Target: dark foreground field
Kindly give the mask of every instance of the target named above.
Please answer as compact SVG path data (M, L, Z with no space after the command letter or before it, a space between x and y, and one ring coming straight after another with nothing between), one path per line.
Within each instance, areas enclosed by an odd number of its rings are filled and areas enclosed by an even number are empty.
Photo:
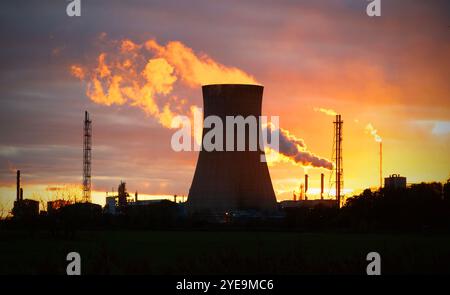
M303 233L287 232L262 232L154 231L95 231L79 232L74 239L53 238L46 232L30 234L26 232L12 231L1 231L0 236L0 274L65 274L66 264L65 258L68 252L75 251L81 254L83 274L280 274L364 274L367 263L365 259L368 252L375 251L380 253L382 261L382 274L439 273L450 273L450 235L392 234Z

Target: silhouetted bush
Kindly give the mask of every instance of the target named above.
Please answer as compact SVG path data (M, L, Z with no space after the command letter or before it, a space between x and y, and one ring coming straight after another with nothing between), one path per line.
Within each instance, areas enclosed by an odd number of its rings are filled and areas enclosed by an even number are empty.
M406 189L401 189L391 190L383 189L379 191L373 192L367 189L360 195L349 198L339 214L338 224L343 227L366 231L367 230L381 229L386 230L427 230L431 229L448 230L450 227L450 208L449 203L443 195L443 186L439 183L423 183L413 185Z

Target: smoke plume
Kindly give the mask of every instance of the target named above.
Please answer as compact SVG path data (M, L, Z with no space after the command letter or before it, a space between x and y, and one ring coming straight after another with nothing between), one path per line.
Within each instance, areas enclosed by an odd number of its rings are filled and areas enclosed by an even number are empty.
M337 114L337 112L331 109L322 108L316 107L314 107L314 111L323 113L330 116L336 116Z
M191 117L200 109L187 99L182 99L175 95L174 88L178 86L194 89L202 85L231 83L246 84L259 84L252 76L237 68L226 66L217 62L205 54L199 54L179 41L171 41L164 45L159 44L154 38L139 44L128 39L107 41L104 33L99 40L105 49L100 52L94 62L89 62L85 65L72 65L69 70L73 76L87 83L86 94L93 102L107 106L116 105L129 105L141 108L147 115L153 117L164 127L171 128L171 122L176 115L185 115ZM287 130L280 130L280 157L285 157L288 161L304 165L332 169L332 163L325 159L321 158L306 150L306 146L303 141L290 134Z
M377 132L378 132L377 129L375 129L371 123L368 123L365 128L366 132L372 135L374 138L376 142L382 142L382 140L381 136L379 136Z
M329 170L333 169L333 163L326 159L318 156L314 154L307 150L307 147L303 140L303 139L298 138L287 130L281 128L277 129L270 125L267 125L265 128L272 139L274 137L274 133L279 133L279 149L278 153L282 156L280 157L270 157L272 162L281 161L287 161L302 165L306 167L309 166L322 168L329 169Z

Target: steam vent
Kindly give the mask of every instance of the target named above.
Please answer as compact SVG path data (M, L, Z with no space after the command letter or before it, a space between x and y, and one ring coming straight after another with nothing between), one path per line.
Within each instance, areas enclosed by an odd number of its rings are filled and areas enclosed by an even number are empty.
M265 152L259 148L255 151L249 151L249 129L247 125L246 129L245 140L246 147L244 151L224 151L207 151L202 147L198 160L187 202L189 213L219 214L235 210L249 210L254 209L264 211L273 211L276 207L276 199L269 172L266 162L261 162L261 156ZM225 131L226 127L226 116L244 116L255 116L257 120L257 130L259 130L259 118L261 114L263 86L255 85L227 84L218 84L202 86L204 109L204 118L213 115L220 117L223 123L224 147L226 147ZM210 128L203 128L203 138ZM236 134L234 143L236 148Z

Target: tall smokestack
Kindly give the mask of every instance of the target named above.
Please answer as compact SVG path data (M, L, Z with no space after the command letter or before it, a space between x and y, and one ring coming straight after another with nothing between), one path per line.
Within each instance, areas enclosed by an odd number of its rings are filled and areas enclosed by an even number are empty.
M308 174L305 174L305 195L307 193L308 189Z
M17 170L16 184L17 188L16 197L17 201L20 201L20 170Z
M324 173L321 173L321 187L320 196L323 201L324 186Z
M208 151L203 147L199 154L195 172L187 201L187 208L189 213L201 212L219 214L233 210L258 209L256 210L272 211L276 210L276 199L269 173L267 163L261 161L261 156L264 155L264 150L259 148L253 152L247 148L243 151L220 151L214 150ZM257 131L261 128L259 121L261 114L263 86L238 84L215 84L202 86L204 109L204 118L211 116L217 116L225 123L227 116L241 116L245 118L252 116L256 117ZM246 146L250 139L249 132L246 132L245 137ZM204 127L203 136L211 129ZM226 134L225 125L222 134Z
M382 143L380 140L380 147L379 145L380 149L379 153L380 155L380 164L379 162L380 169L379 173L381 174L379 176L380 180L379 178L380 182L380 190L382 187Z

